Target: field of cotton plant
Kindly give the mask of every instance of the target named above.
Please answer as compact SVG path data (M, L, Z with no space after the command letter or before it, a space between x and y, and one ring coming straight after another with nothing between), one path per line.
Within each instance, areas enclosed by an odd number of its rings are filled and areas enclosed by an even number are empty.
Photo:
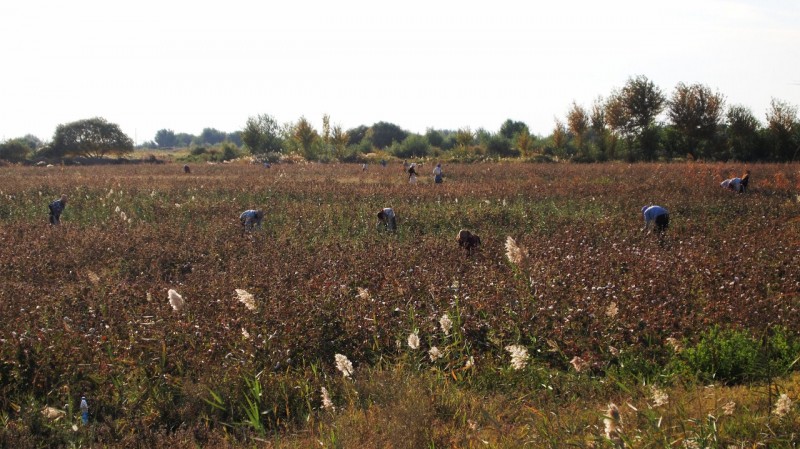
M421 164L419 183L410 185L400 163L363 168L359 165L277 164L270 168L245 164L197 165L186 175L178 165L0 167L0 446L35 447L107 446L122 447L623 447L796 447L800 438L800 377L800 169L799 165L683 164L444 164L445 183L437 186L428 175L436 163ZM659 204L670 211L671 224L664 239L643 231L642 205ZM721 181L747 170L752 172L749 192L740 195L720 188ZM243 234L238 214L259 207L266 213L262 228ZM47 204L65 193L70 198L59 227L48 225ZM460 228L479 234L483 245L469 256L454 241ZM385 206L397 212L398 232L389 233L376 228L376 213ZM88 423L81 422L80 396L89 404Z

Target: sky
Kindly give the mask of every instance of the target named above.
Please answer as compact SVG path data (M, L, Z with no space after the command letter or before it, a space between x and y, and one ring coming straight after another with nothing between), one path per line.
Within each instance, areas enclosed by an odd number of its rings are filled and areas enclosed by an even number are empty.
M525 122L534 134L550 135L557 117L563 121L573 102L588 109L599 96L607 97L633 77L644 75L669 97L678 83L702 84L726 96L726 105L746 105L763 123L772 98L800 106L800 3L796 0L683 0L661 1L622 0L494 1L408 0L396 3L361 0L317 1L191 1L26 0L1 2L0 49L0 141L31 134L49 142L58 125L98 116L116 124L138 144L153 140L158 129L199 135L205 127L227 132L242 130L248 118L267 113L283 124L305 117L319 130L325 113L333 124L346 129L385 121L417 134L429 129L484 129L495 133L506 119Z

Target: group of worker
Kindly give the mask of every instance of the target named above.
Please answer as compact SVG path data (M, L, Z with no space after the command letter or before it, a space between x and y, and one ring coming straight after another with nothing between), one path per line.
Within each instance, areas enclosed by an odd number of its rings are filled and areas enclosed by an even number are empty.
M647 231L652 229L663 239L664 232L668 229L670 220L668 209L658 205L645 205L641 210L644 221L644 226L643 230ZM239 219L243 235L248 232L261 227L265 216L264 210L259 209L250 209L241 213ZM377 226L379 230L397 231L397 217L395 211L389 207L384 207L377 214ZM51 225L60 225L60 217L69 201L67 195L62 194L60 198L49 204L49 221ZM741 178L737 177L724 180L721 184L722 188L741 193L746 193L749 183L750 173L748 169ZM408 172L410 182L414 183L416 178L416 164L404 164L404 168ZM441 164L437 164L433 171L435 184L441 183L443 174ZM188 166L184 166L184 171L188 173Z

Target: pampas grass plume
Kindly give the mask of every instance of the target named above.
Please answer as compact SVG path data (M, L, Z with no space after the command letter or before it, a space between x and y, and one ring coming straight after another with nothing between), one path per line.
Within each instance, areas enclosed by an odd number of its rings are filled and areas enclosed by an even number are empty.
M185 302L180 294L179 294L173 289L169 289L168 293L169 303L175 311L179 312L184 308Z

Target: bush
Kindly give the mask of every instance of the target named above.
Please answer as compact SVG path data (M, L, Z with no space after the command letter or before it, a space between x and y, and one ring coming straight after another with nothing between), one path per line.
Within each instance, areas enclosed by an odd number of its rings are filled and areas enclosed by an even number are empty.
M30 151L30 147L23 141L19 139L16 139L0 144L0 159L12 162L21 162L25 159Z
M430 151L431 146L427 138L423 136L415 135L410 135L401 143L394 143L392 146L392 152L396 157L404 159L416 157L427 157Z
M704 380L716 380L736 384L750 381L763 380L788 373L794 365L800 352L800 341L796 336L789 333L783 328L773 328L769 334L757 339L746 332L739 330L723 330L715 326L704 333L696 346L686 349L681 355L681 361Z

